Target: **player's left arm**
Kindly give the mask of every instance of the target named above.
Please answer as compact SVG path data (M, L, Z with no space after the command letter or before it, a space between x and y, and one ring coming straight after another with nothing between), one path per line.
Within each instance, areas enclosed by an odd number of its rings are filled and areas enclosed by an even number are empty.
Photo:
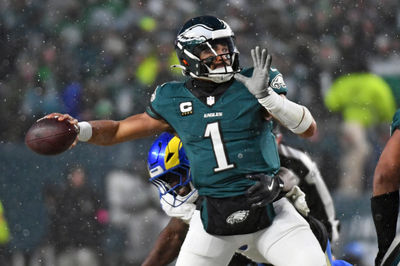
M159 266L166 265L172 262L178 255L181 247L188 231L189 225L182 220L174 217L173 216L167 226L163 229L158 238L152 250L147 257L141 266L152 266L156 265Z
M86 122L84 121L78 123L78 120L68 114L54 113L44 116L48 118L53 118L57 117L59 121L67 120L72 124L79 126L79 133L73 146L76 144L77 140L86 141L93 144L106 146L141 138L147 137L159 133L166 131L171 131L171 128L167 122L161 119L152 118L148 113L144 112L142 113L136 114L119 121L109 120L94 120Z
M266 49L262 49L262 52L258 46L256 48L251 50L254 68L252 76L250 78L238 73L234 75L236 79L244 84L248 89L258 100L261 105L276 119L284 126L299 136L306 138L313 136L317 128L316 123L308 108L302 105L293 102L287 99L284 95L280 95L273 90L269 84L269 74L272 58Z

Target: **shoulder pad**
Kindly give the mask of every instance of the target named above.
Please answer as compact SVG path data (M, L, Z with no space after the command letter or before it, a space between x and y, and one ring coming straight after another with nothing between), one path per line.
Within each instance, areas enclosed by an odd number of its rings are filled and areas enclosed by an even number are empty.
M254 68L252 67L250 68L243 68L240 72L240 74L245 75L243 76L250 77L252 75Z
M270 78L270 87L276 90L282 89L282 88L286 89L286 85L283 79L283 77L281 73L275 68L271 68L269 72Z
M167 82L157 86L152 95L151 94L150 102L153 102L156 98L157 96L162 95L181 86L182 86L183 83L181 82L173 81L171 82Z

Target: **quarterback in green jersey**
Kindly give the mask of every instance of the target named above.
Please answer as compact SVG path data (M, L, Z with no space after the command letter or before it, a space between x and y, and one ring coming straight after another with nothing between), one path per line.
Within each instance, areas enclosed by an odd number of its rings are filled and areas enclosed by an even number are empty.
M188 20L179 32L175 43L175 47L182 71L189 78L184 82L169 82L157 87L152 96L150 105L144 113L131 116L121 121L101 120L79 122L67 114L52 113L48 117L58 116L60 121L66 119L79 127L78 140L100 145L109 145L153 135L165 131L173 132L180 137L191 165L193 184L198 191L197 207L190 222L190 227L177 259L177 265L227 265L236 250L242 246L253 246L263 256L264 260L274 265L326 265L324 254L307 223L288 200L280 197L284 185L278 176L274 176L280 166L276 143L268 117L273 117L291 131L303 137L310 137L316 132L316 124L308 109L287 99L285 95L287 90L281 74L271 66L271 57L266 49L257 48L250 50L254 67L241 69L239 65L239 53L235 45L233 32L226 22L211 16L200 16ZM153 175L164 169L155 168Z
M194 186L198 187L199 194L218 198L235 196L243 194L248 187L255 183L253 181L242 177L249 173L266 173L273 176L279 168L279 158L274 138L271 132L271 122L266 122L263 113L264 109L242 83L232 79L220 86L216 85L216 89L223 89L224 94L218 95L214 94L215 90L210 91L203 99L196 96L198 91L195 86L200 86L209 82L192 79L186 82L166 83L158 87L153 95L151 104L147 110L148 114L157 119L162 119L168 122L183 141L186 152L191 161ZM280 83L275 83L276 91L286 94L286 88L280 73L276 70L270 70L270 78L280 80ZM252 69L246 69L241 72L245 75L251 75Z
M399 209L400 166L400 109L398 109L394 115L390 131L391 135L383 150L375 169L373 180L373 196L371 199L371 208L376 230L378 242L378 253L375 262L375 266L382 265L387 266L398 265L400 262L400 235L395 238Z

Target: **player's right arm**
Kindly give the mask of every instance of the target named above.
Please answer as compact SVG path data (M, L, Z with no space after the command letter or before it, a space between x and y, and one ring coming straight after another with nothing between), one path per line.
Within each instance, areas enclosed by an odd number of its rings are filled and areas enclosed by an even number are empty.
M159 266L166 265L172 262L178 255L181 247L188 231L189 225L182 220L178 218L172 217L167 225L160 234L152 250L148 256L143 263L142 266Z
M83 130L88 130L89 126L91 130L89 139L85 141L98 145L111 145L135 139L137 139L149 136L169 130L170 128L169 124L162 120L158 120L153 118L144 112L144 113L134 115L120 121L108 120L95 120L87 122L90 126L82 124L68 114L53 113L45 116L49 118L54 117L58 117L58 120L68 120L73 124L80 126L80 135Z

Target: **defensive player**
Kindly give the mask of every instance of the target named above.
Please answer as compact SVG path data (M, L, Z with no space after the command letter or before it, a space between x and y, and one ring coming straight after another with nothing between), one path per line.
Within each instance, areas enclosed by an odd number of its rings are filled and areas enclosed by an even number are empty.
M295 184L304 192L307 204L310 210L310 215L323 223L328 232L329 238L331 242L336 243L339 237L339 228L340 224L336 217L334 203L331 195L319 170L317 165L307 153L303 151L282 143L283 136L279 128L279 125L276 125L273 130L278 144L278 149L281 166L293 171L297 179Z
M169 133L162 133L153 143L148 156L148 167L151 181L158 189L162 208L171 218L170 222L161 233L149 255L142 266L159 265L166 265L175 259L189 227L188 223L196 208L195 201L198 197L197 192L191 185L191 176L189 163L179 138ZM274 129L279 146L280 156L288 166L292 165L295 173L287 171L280 171L278 175L285 175L290 177L282 177L283 180L294 179L293 185L305 188L312 195L306 195L296 187L286 194L292 201L299 212L307 217L310 212L321 219L327 228L317 228L318 224L312 224L313 232L317 235L322 248L330 251L330 247L327 247L327 231L333 232L336 241L338 237L338 222L335 218L335 213L332 199L316 165L306 153L288 146L281 143L282 135L278 130ZM245 259L236 254L229 265L257 265L249 261L242 263ZM237 251L252 256L249 249L245 246ZM310 211L305 200L305 196L312 207ZM327 198L324 202L323 198Z
M399 195L400 173L400 108L394 115L391 127L391 136L386 144L375 169L373 180L373 196L371 199L371 208L376 230L378 242L378 253L375 261L375 265L398 265L400 262L400 243L398 238L394 241L396 233L396 229L399 210ZM385 254L385 259L382 261Z
M245 243L254 245L266 260L275 265L326 265L324 255L307 223L288 201L284 198L272 203L282 189L282 183L278 177L271 178L279 169L279 159L271 123L264 119L264 113L267 111L291 131L303 137L311 137L316 130L316 124L308 109L287 99L284 95L287 90L281 74L275 68L270 68L271 58L266 49L255 48L251 50L254 67L240 70L238 58L239 53L234 44L232 29L223 21L212 16L202 16L188 20L179 32L176 42L176 49L183 73L190 78L185 82L169 82L157 87L151 98L151 104L144 113L131 116L121 121L102 120L79 123L67 114L52 113L49 117L58 116L60 121L66 119L79 126L78 139L99 145L110 145L148 136L165 131L175 131L182 141L191 164L194 185L202 197L201 213L195 212L190 223L190 227L177 259L177 265L227 265L234 252ZM285 256L288 252L292 256Z

